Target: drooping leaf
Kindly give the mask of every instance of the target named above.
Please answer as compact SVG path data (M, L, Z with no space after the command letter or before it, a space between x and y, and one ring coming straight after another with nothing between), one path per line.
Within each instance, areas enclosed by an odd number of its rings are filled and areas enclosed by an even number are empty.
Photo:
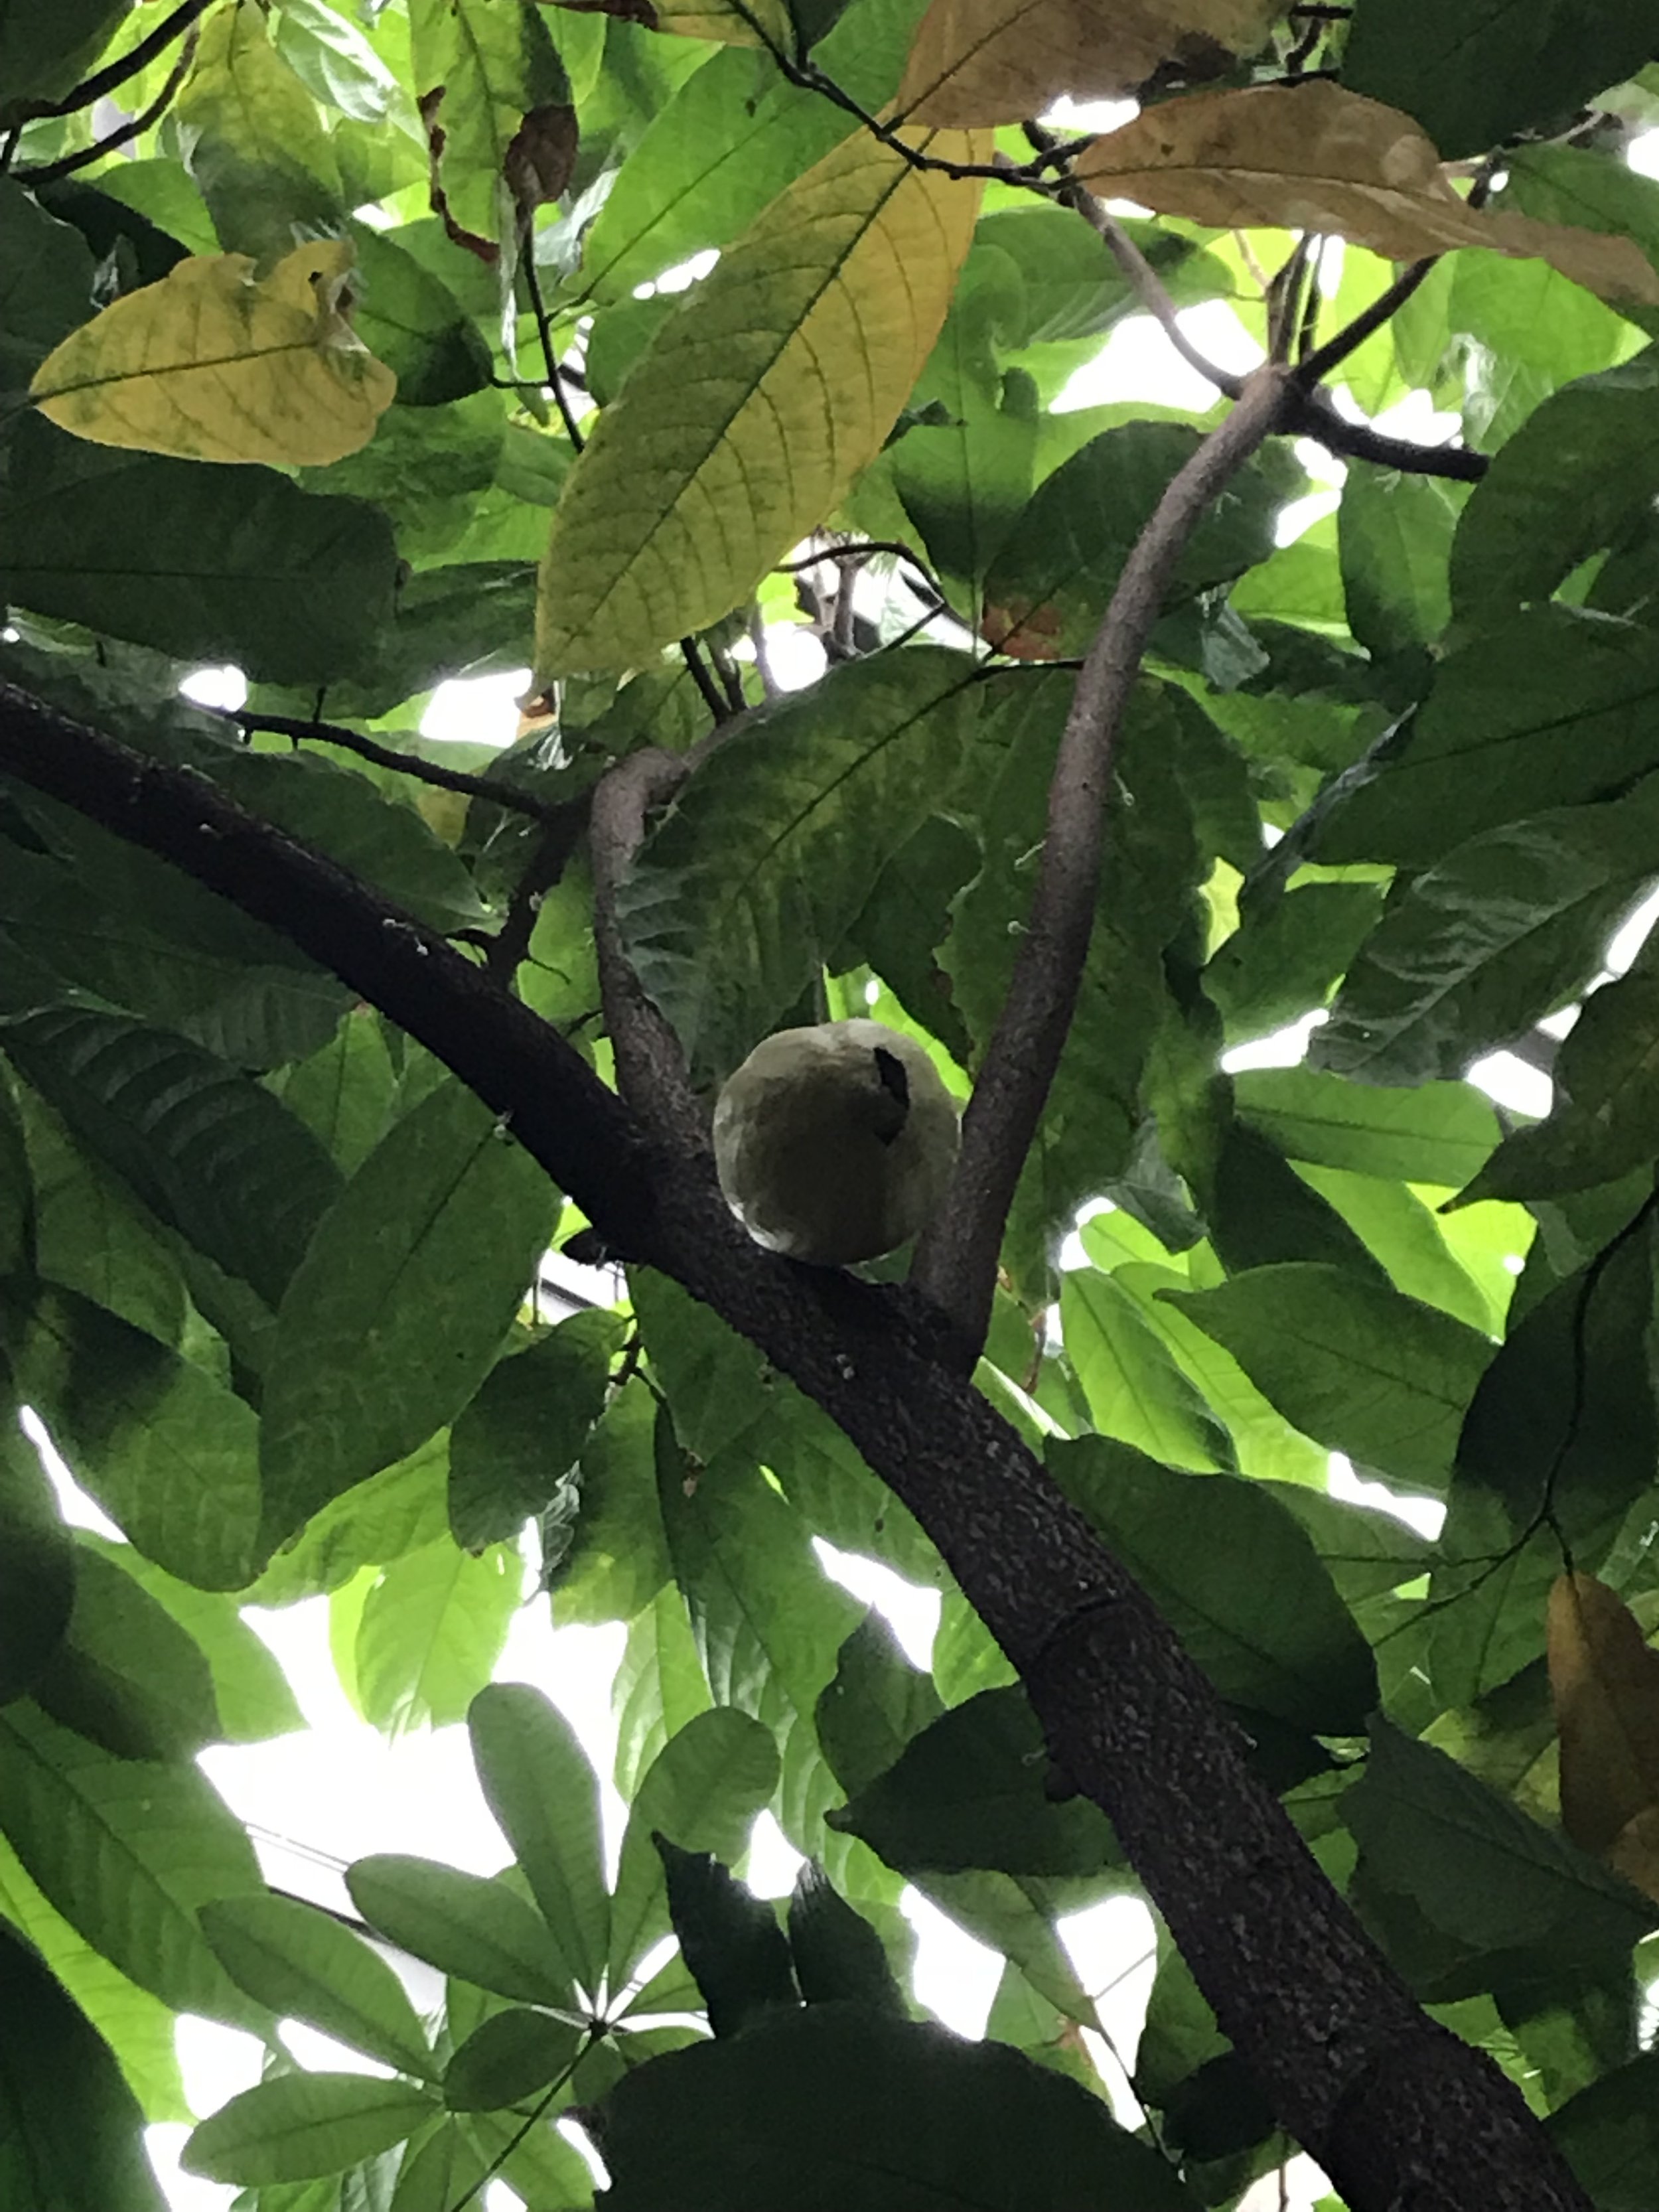
M595 2118L616 2212L643 2212L672 2197L720 2203L729 2212L766 2212L785 2200L801 2212L834 2212L855 2200L864 2212L899 2212L928 2201L970 2203L996 2212L1072 2212L1082 2198L1135 2204L1138 2212L1188 2212L1194 2201L1159 2156L1115 2126L1102 2100L1001 2044L960 2042L933 2025L906 2022L858 2005L815 2005L639 2069L616 2089Z
M663 1863L670 1915L684 1961L697 1981L714 2035L738 2033L777 2009L793 2010L799 2004L788 1942L770 1905L750 1893L713 1855L684 1850L660 1835L654 1840Z
M1471 209L1451 187L1432 142L1406 115L1322 78L1191 95L1151 107L1130 124L1095 141L1076 166L1089 189L1212 226L1304 228L1343 236L1391 258L1407 260L1465 246L1544 258L1594 292L1659 305L1659 275L1630 241Z
M551 110L568 112L569 86L543 9L513 0L513 4L491 4L491 0L418 0L410 11L411 64L415 89L430 143L432 200L454 241L492 262L514 233L516 173L530 151L524 134Z
M47 1288L33 1304L21 1369L30 1395L82 1485L112 1515L132 1544L170 1574L205 1590L240 1589L263 1564L256 1417L248 1405L201 1367L74 1292Z
M10 478L0 500L0 582L15 604L198 661L236 662L252 676L283 684L325 682L355 667L390 614L397 557L386 519L364 502L307 496L276 471L129 453L73 438L33 416L20 425L9 447Z
M93 289L92 258L70 223L55 219L13 179L0 179L0 296L5 305L4 325L0 330L0 399L9 410L21 401L39 364L86 315Z
M1659 817L1659 776L1620 800L1596 806L1562 807L1472 839L1423 874L1396 884L1382 921L1354 962L1309 1056L1316 1066L1376 1084L1406 1085L1460 1074L1473 1056L1507 1043L1576 994L1598 970L1607 935L1655 871L1653 825Z
M163 2212L163 2197L140 2140L143 2115L121 2075L110 2049L48 1969L9 1927L0 1926L0 2191L7 2203L46 2212Z
M277 1302L340 1185L337 1173L312 1134L258 1084L183 1038L124 1017L80 1006L44 1010L6 1024L0 1042L15 1066L55 1108L88 1150L114 1170L157 1216L227 1272L244 1279L270 1304Z
M37 1702L54 1718L120 1757L190 1759L221 1734L212 1679L204 1654L167 1611L111 1558L83 1552L76 1563L75 1607L61 1644L31 1686Z
M1395 0L1391 7L1361 9L1344 54L1344 77L1357 91L1407 109L1419 119L1449 156L1482 152L1502 139L1574 111L1595 93L1634 72L1653 55L1652 24L1639 0L1614 0L1587 19L1567 0L1508 0L1474 16L1449 19L1430 0Z
M1261 43L1273 20L1272 0L1129 0L1129 4L1105 5L1099 0L1024 0L1012 8L992 0L933 0L917 33L900 95L900 105L922 122L960 127L1016 122L1044 112L1062 93L1079 100L1122 99L1157 77L1166 65L1186 65L1195 76L1225 69L1233 56L1250 52Z
M1562 1822L1569 1836L1584 1850L1606 1854L1631 1820L1659 1802L1659 1655L1649 1647L1635 1619L1616 1593L1589 1575L1562 1575L1551 1592L1548 1644L1551 1685L1560 1743Z
M516 1536L526 1519L545 1510L575 1464L593 1425L605 1410L610 1361L622 1342L623 1327L617 1316L598 1312L574 1315L534 1344L498 1364L453 1428L449 1463L449 1518L457 1542L471 1548Z
M258 1893L263 1887L252 1848L243 1828L194 1765L119 1759L43 1717L25 1700L0 1711L0 1792L5 1832L33 1879L71 1924L134 1981L179 2009L257 2030L268 2026L268 2015L236 1989L203 1938L195 1913L211 1899Z
M232 251L266 257L292 246L295 226L321 232L344 215L343 184L335 149L311 96L270 40L265 13L249 0L232 0L204 26L190 75L180 90L175 113L188 131L188 167L210 212L221 246Z
M1491 1102L1472 1085L1453 1083L1421 1085L1409 1090L1387 1091L1303 1066L1242 1072L1234 1078L1235 1104L1240 1118L1260 1130L1291 1159L1379 1177L1456 1188L1473 1178L1502 1133Z
M1403 1482L1438 1491L1445 1486L1465 1412L1493 1349L1486 1339L1449 1316L1328 1264L1293 1263L1258 1269L1206 1291L1165 1294L1201 1328L1225 1346L1261 1390L1296 1426L1319 1441Z
M1224 1475L1187 1476L1099 1437L1050 1443L1047 1457L1057 1477L1153 1600L1224 1698L1313 1734L1357 1734L1377 1701L1376 1675L1370 1649L1334 1589L1313 1543L1293 1517L1262 1485Z
M363 1599L351 1652L356 1695L365 1718L390 1734L459 1722L499 1662L523 1585L522 1560L513 1545L493 1545L475 1558L445 1534L385 1565Z
M824 517L887 436L938 334L977 210L977 187L919 170L860 132L778 197L667 321L599 424L565 488L540 577L536 665L543 679L574 669L640 665L681 635L705 628L745 599L770 565ZM923 148L945 161L979 159L977 142L950 136L926 139ZM641 468L641 434L652 459Z
M496 1127L489 1111L457 1085L443 1084L393 1127L365 1162L322 1223L282 1304L264 1398L261 1442L268 1531L279 1540L350 1484L406 1455L465 1404L488 1370L556 1220L557 1200L538 1169Z
M1063 1277L1060 1317L1066 1351L1099 1430L1172 1465L1209 1470L1231 1464L1231 1443L1197 1391L1183 1376L1129 1293L1108 1275L1076 1268Z
M340 305L351 281L352 251L343 241L326 240L296 248L261 278L246 254L185 258L159 283L125 295L55 349L33 375L29 395L47 417L82 439L197 460L319 465L366 445L394 393L395 379L356 338Z
M672 814L643 851L618 903L630 957L646 989L670 1017L696 1069L724 1076L789 1007L857 917L884 864L930 813L958 769L972 705L972 665L958 654L925 646L854 664L796 702L781 702L717 750L686 787Z

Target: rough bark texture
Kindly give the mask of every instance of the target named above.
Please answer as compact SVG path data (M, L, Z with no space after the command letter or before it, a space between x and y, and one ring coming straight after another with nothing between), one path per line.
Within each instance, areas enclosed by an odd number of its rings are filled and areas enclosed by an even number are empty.
M1509 2081L1477 2052L1428 2021L1317 1868L1278 1802L1246 1766L1239 1733L1171 1631L988 1401L940 1359L949 1334L915 1293L797 1266L754 1247L726 1212L707 1158L653 1141L565 1042L467 960L319 856L246 815L199 772L167 766L0 685L0 769L164 858L289 938L426 1045L509 1121L514 1134L618 1248L669 1273L749 1338L831 1415L927 1528L987 1626L1021 1672L1059 1765L1106 1813L1220 2021L1285 2124L1323 2165L1355 2212L1590 2212L1587 2200Z

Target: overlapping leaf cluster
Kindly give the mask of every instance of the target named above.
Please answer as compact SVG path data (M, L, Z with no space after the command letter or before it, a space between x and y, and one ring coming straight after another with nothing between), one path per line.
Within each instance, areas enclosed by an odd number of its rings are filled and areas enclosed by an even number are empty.
M212 0L111 94L145 130L100 154L108 108L64 96L140 45L155 9L0 4L0 677L198 775L477 956L607 1067L581 824L595 780L640 744L684 751L739 708L647 844L620 901L627 950L707 1086L781 1023L867 1009L917 1034L965 1094L1002 1004L1028 907L1069 684L1133 542L1206 420L1173 405L1054 404L1137 303L1097 229L1030 182L1022 122L1063 93L1146 97L1076 173L1154 212L1127 226L1179 304L1230 301L1255 337L1292 228L1324 234L1322 336L1386 289L1392 256L1443 255L1401 310L1334 368L1339 417L1428 391L1475 466L1400 474L1352 459L1332 510L1280 545L1312 450L1270 446L1206 516L1170 591L1115 763L1105 866L1075 1024L1013 1210L981 1383L1150 1592L1249 1731L1259 1765L1416 1992L1518 2080L1607 2212L1659 2202L1659 2138L1635 2001L1658 1910L1655 1357L1659 963L1608 945L1659 881L1659 187L1623 156L1659 110L1650 10L1524 0L1473 27L1425 0L1367 0L1316 35L1244 0L950 0L556 9L526 0ZM826 1418L672 1282L635 1270L623 1301L549 1324L531 1291L560 1199L447 1072L284 939L60 805L8 784L0 797L0 1297L9 1395L0 1491L0 2199L121 2212L156 2203L137 2125L185 2115L171 2028L191 2011L266 2037L270 2077L198 2128L188 2159L255 2212L453 2212L497 2173L538 2212L595 2203L591 2168L554 2123L579 2112L610 2168L605 2205L1229 2204L1288 2149L1167 1942L1133 2073L1158 2145L1113 2124L1058 1918L1134 1881L1102 1814L1051 1791L1025 1697L921 1529ZM364 1928L444 1978L442 2008L422 2018L380 1948L263 1883L250 1841L193 1757L297 1726L292 1695L240 1610L325 1595L346 1691L388 1731L463 1719L514 1864L488 1881L402 1855L350 1870ZM556 1622L626 1624L614 1776L629 1819L608 1874L592 1769L544 1699L489 1682L526 1587L532 1522ZM446 749L486 784L440 790L322 735L301 750L258 725L321 716L422 763L424 704L446 678L533 667L535 700L510 750ZM985 2045L958 2045L915 2018L901 1893L910 1883L1002 1956ZM877 1559L941 1599L927 1670L823 1572L817 1540ZM810 1865L782 1913L731 1879L763 1808ZM1468 1072L1508 1047L1554 1070L1547 1119L1498 1112ZM1330 1456L1445 1513L1438 1536L1328 1492ZM30 1441L40 1427L124 1540L64 1525ZM274 2034L298 2018L378 2063L379 2075L296 2069ZM253 732L179 696L203 662L243 670ZM765 670L788 625L828 643L826 672L786 696ZM1224 1054L1314 1015L1306 1064L1226 1069Z

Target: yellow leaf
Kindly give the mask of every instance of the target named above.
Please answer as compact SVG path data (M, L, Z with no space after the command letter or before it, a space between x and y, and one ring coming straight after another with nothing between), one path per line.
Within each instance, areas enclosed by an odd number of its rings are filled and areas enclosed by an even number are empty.
M1079 99L1123 98L1147 82L1164 64L1176 63L1188 82L1219 73L1237 53L1255 50L1281 9L1278 0L933 0L915 36L897 106L920 123L960 127L1012 123L1043 112L1063 92Z
M295 249L264 279L255 280L252 260L242 254L186 258L161 281L121 298L70 336L40 364L29 391L41 410L60 427L91 441L198 459L320 466L364 447L396 391L396 376L356 339L344 314L352 250L347 242L325 240Z
M1605 1855L1638 1814L1659 1805L1659 1654L1649 1648L1634 1618L1614 1592L1590 1576L1561 1575L1552 1589L1548 1609L1548 1663L1560 1746L1560 1795L1563 1826L1581 1847Z
M1094 191L1216 227L1301 228L1343 236L1394 259L1407 260L1462 246L1480 246L1514 257L1540 257L1571 279L1605 296L1659 305L1659 274L1632 240L1469 208L1446 179L1432 143L1410 118L1322 79L1300 84L1204 94L1164 103L1093 143L1078 162L1078 175Z
M571 12L605 14L664 33L735 44L771 45L786 52L793 49L794 33L788 11L782 0L557 0Z
M980 184L915 169L890 149L861 132L842 144L781 195L661 326L568 477L538 586L537 667L542 680L574 669L619 669L644 664L665 644L714 621L747 598L767 569L825 516L883 445L935 342L974 230ZM989 143L945 133L927 143L935 157L962 163L988 159Z

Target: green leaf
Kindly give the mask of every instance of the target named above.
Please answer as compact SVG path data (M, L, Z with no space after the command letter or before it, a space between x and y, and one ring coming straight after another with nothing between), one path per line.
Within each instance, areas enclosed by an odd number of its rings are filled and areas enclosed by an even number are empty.
M1361 8L1343 54L1343 81L1352 90L1417 117L1448 157L1483 152L1503 138L1572 112L1595 93L1633 73L1653 56L1653 26L1642 0L1610 0L1588 21L1571 0L1503 0L1471 18L1449 16L1431 0L1396 0L1388 8Z
M337 222L343 214L341 179L335 155L311 95L269 40L264 15L258 6L239 0L204 26L193 66L178 98L175 112L185 131L190 171L210 209L221 246L262 257L292 246L295 225L318 231Z
M444 2071L444 2100L452 2112L492 2111L516 2106L536 2097L560 2074L571 2068L583 2045L583 2030L574 2024L537 2011L514 2008L489 2015L459 2047ZM437 2212L446 2212L452 2200L447 2195Z
M526 1685L492 1684L477 1696L467 1716L473 1754L486 1800L507 1839L573 1978L590 1997L597 1996L608 1942L610 1914L600 1827L599 1781L568 1722L542 1692Z
M184 2170L207 2179L258 2188L335 2173L407 2139L434 2111L431 2098L403 2081L379 2081L359 2073L297 2073L272 2079L233 2098L193 2131L179 2156Z
M0 1430L0 1705L25 1691L61 1645L75 1606L78 1563L73 1540L59 1519L49 1485L33 1444L21 1435L13 1412Z
M739 2033L780 2008L793 2010L799 2004L789 1945L771 1905L746 1890L713 1855L683 1850L660 1834L653 1839L663 1863L669 1911L682 1955L703 1997L711 2028L715 2036Z
M526 1520L545 1510L581 1455L592 1426L605 1411L611 1360L620 1348L625 1328L619 1316L599 1310L573 1316L523 1351L499 1362L453 1427L450 1452L449 1511L456 1541L471 1548L517 1536Z
M1373 1084L1407 1085L1459 1073L1474 1055L1508 1042L1576 993L1599 969L1607 935L1654 872L1659 811L1659 776L1620 800L1599 806L1564 807L1472 839L1425 873L1398 884L1379 925L1362 949L1310 1052L1315 1065Z
M116 1545L86 1531L76 1532L78 1548L118 1564L122 1572L168 1613L205 1657L210 1674L221 1736L230 1743L252 1742L288 1733L304 1726L303 1717L283 1669L270 1649L242 1617L240 1597L203 1590L167 1573L130 1545Z
M524 5L497 6L483 0L416 0L410 15L414 86L431 141L433 204L442 213L452 236L475 252L508 242L514 216L507 185L518 135L534 111L569 103L570 88L541 9ZM493 261L494 251L484 250L480 258Z
M822 1693L815 1717L824 1754L842 1787L850 1795L858 1792L896 1764L907 1745L940 1717L944 1705L930 1674L909 1664L883 1618L872 1609L842 1647L836 1675Z
M1546 401L1500 449L1464 510L1452 550L1451 582L1460 617L1487 622L1528 601L1545 601L1584 560L1639 526L1659 492L1659 367L1644 356L1571 386Z
M171 1574L204 1590L238 1589L251 1581L262 1560L256 1418L248 1406L201 1368L76 1294L47 1287L33 1304L21 1369L27 1388L80 1483L115 1519L133 1545Z
M1482 1951L1565 1940L1584 1960L1620 1956L1659 1918L1659 1909L1562 1837L1532 1820L1516 1805L1463 1771L1447 1756L1379 1719L1371 1723L1371 1750L1362 1777L1343 1796L1343 1812L1370 1872L1384 1887L1414 1901L1437 1928Z
M672 2200L721 2204L725 2212L768 2212L782 2202L802 2212L836 2212L854 2202L863 2212L903 2212L926 2203L971 2204L994 2212L1073 2212L1081 2202L1133 2204L1137 2212L1186 2212L1195 2203L1158 2154L1116 2127L1100 2099L1002 2045L963 2042L935 2026L895 2020L861 2005L818 2005L757 2024L744 2033L672 2054L619 2083L597 2117L599 2144L611 2178L607 2212L642 2212Z
M194 1765L119 1759L40 1716L25 1702L0 1710L0 1797L6 1833L31 1877L67 1921L135 1982L176 2008L260 2031L270 2024L263 2008L252 2005L228 1978L200 1934L195 1913L210 1900L259 1892L263 1887L252 1848L242 1827Z
M1586 1189L1617 1180L1659 1153L1659 969L1653 948L1645 947L1626 975L1593 992L1564 1042L1553 1071L1554 1100L1547 1121L1510 1131L1461 1198L1463 1204L1482 1198L1533 1198Z
M329 695L330 705L339 712L367 718L390 714L410 696L447 680L477 677L521 667L529 658L536 573L527 559L466 561L421 571L399 590L391 619Z
M202 1908L201 1927L222 1966L250 1996L280 2016L296 2019L407 2074L429 2078L434 2072L428 2042L398 1975L374 1949L329 1914L310 1905L276 1894L224 1899Z
M20 404L37 366L63 337L86 319L93 288L93 264L82 237L68 222L55 220L14 179L0 179L0 403L9 414ZM12 94L16 82L9 74L0 79Z
M1654 2099L1659 2062L1652 2052L1645 2052L1586 2087L1550 2115L1546 2124L1550 2136L1601 2212L1645 2212L1659 2184L1659 2108Z
M522 1595L523 1563L515 1546L492 1546L477 1557L461 1550L447 1534L385 1565L364 1599L353 1648L356 1693L364 1717L388 1734L457 1723L495 1671Z
M851 119L812 91L781 82L770 58L733 46L716 53L681 84L623 162L604 205L583 238L581 279L586 295L599 301L624 300L640 285L708 247L725 247L795 177L850 134ZM814 63L870 112L882 108L895 89L919 9L918 0L855 0L814 52Z
M346 1872L347 1885L357 1910L389 1941L450 1974L499 1995L533 2003L560 2006L570 2002L569 1972L546 1928L535 1911L501 1880L479 1878L423 1859L399 1855L380 1855L359 1860Z
M1404 750L1378 773L1363 777L1319 825L1314 857L1322 862L1383 861L1414 868L1431 866L1464 840L1547 809L1613 796L1659 762L1659 638L1648 630L1558 605L1537 606L1480 633L1439 664L1428 699L1414 715Z
M1499 1139L1500 1127L1490 1100L1469 1084L1431 1082L1409 1090L1389 1091L1304 1067L1242 1072L1233 1079L1236 1109L1241 1120L1260 1131L1291 1159L1379 1177L1458 1188L1473 1178Z
M630 1624L622 1661L612 1686L611 1704L618 1728L615 1778L618 1790L628 1799L635 1794L640 1778L669 1740L694 1717L710 1709L713 1702L683 1597L672 1582L661 1589Z
M45 1965L9 1929L0 1925L0 2195L6 2203L36 2212L163 2212L164 2201L141 2142L143 2115L108 2047Z
M1066 1349L1099 1430L1175 1465L1209 1470L1232 1463L1231 1442L1127 1291L1109 1276L1077 1268L1063 1277L1060 1301Z
M769 1730L736 1709L726 1706L697 1716L672 1738L642 1778L630 1809L612 1901L609 1977L611 1989L621 1990L642 1954L669 1926L664 1874L653 1838L659 1832L685 1850L710 1851L725 1861L737 1858L746 1844L750 1826L776 1787L779 1768L778 1750Z
M405 407L436 407L484 387L491 373L490 355L476 324L450 289L399 243L397 233L385 234L363 222L352 222L349 230L356 247L363 295L356 307L353 324L361 340L398 378L398 403ZM331 25L350 35L350 26L331 9ZM283 30L293 21L292 9L283 10Z
M1119 1857L1105 1814L1080 1796L1058 1802L1044 1786L1049 1762L1042 1731L1022 1689L1006 1688L985 1691L939 1717L907 1743L892 1765L864 1785L830 1820L835 1830L860 1838L897 1872L950 1874L986 1868L1023 1876L1094 1875Z
M671 1578L672 1570L658 1497L653 1449L657 1403L644 1382L635 1380L620 1392L591 1433L580 1462L580 1511L569 1551L554 1581L555 1618L562 1624L634 1620Z
M0 82L6 88L6 103L0 112L9 129L18 106L34 100L52 100L70 89L103 49L131 0L69 0L44 16L24 2L11 1L0 13Z
M802 696L767 708L713 754L682 793L674 811L647 847L623 888L618 907L628 950L645 988L668 1015L698 1070L724 1075L784 1015L857 919L884 865L930 815L958 764L969 707L972 666L957 653L926 646L853 664Z
M1339 513L1339 544L1344 594L1353 637L1377 659L1430 645L1440 636L1451 614L1448 568L1461 503L1453 488L1431 477L1403 475L1362 463L1349 467Z
M210 1672L204 1655L173 1617L111 1558L84 1549L77 1562L74 1610L64 1641L32 1686L36 1700L54 1718L120 1757L188 1759L222 1734Z
M803 2000L810 2005L849 2001L903 2017L905 1999L879 1935L871 1923L838 1895L821 1868L809 1860L799 1870L788 1906L787 1929L796 1978Z
M677 637L707 627L746 599L768 568L824 518L881 447L922 368L943 320L977 212L977 189L910 165L860 131L781 193L663 325L578 459L561 502L540 578L536 666L541 679L575 669L642 665ZM945 160L975 158L972 134L924 134L919 146ZM905 270L904 313L891 313L891 270Z
M315 684L353 670L391 617L397 554L386 519L364 502L309 496L274 470L138 454L85 442L33 416L19 425L11 449L9 481L0 501L0 587L16 605L195 661L233 661L262 681Z
M558 1200L538 1168L498 1129L489 1111L457 1084L446 1080L387 1133L323 1220L283 1301L266 1378L261 1440L268 1533L279 1540L352 1483L406 1455L465 1404L487 1372L556 1221Z
M1304 1529L1267 1487L1232 1477L1184 1475L1099 1437L1050 1442L1046 1457L1057 1479L1152 1598L1223 1698L1315 1735L1358 1735L1379 1699L1371 1653Z
M1493 1350L1487 1339L1443 1313L1328 1265L1295 1263L1262 1268L1204 1291L1164 1294L1237 1358L1250 1378L1297 1428L1397 1481L1442 1491L1449 1471L1465 1411Z
M1375 884L1317 882L1295 886L1277 900L1252 902L1242 913L1239 927L1216 950L1203 974L1204 990L1225 1018L1229 1039L1237 1042L1269 1034L1324 1004L1381 915L1383 888Z
M0 1043L15 1065L58 1112L87 1149L117 1171L152 1210L217 1265L250 1284L268 1304L276 1304L339 1187L339 1176L315 1139L263 1086L183 1038L122 1016L64 1006L14 1019L0 1031Z
M1172 478L1198 445L1200 433L1182 423L1139 422L1104 432L1066 461L1038 489L998 555L985 581L986 632L996 644L1027 659L1085 650L1126 558ZM1231 580L1272 553L1274 520L1291 483L1282 466L1257 463L1238 474L1206 514L1177 565L1165 607L1178 606L1208 587Z

